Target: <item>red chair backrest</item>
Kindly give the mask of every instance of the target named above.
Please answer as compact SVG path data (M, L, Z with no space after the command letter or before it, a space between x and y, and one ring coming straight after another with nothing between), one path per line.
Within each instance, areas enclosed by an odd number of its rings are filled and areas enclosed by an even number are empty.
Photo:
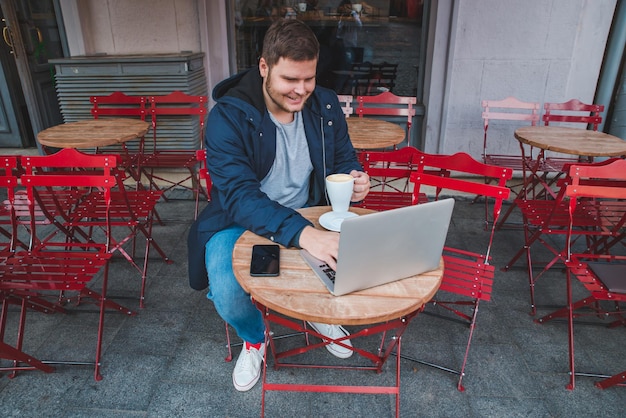
M357 96L356 100L358 104L356 114L360 117L367 115L394 116L407 116L408 123L412 122L411 118L415 115L414 105L416 105L417 101L416 97L404 96L398 96L390 92L384 92L374 96ZM402 106L391 106L393 105L404 105Z
M15 189L18 185L16 172L17 168L17 156L0 156L0 189L6 190L6 200L0 203L0 225L6 225L10 225L11 230L5 230L0 226L0 233L10 240L5 246L5 243L0 243L0 257L2 252L6 250L11 251L15 251L16 235L16 222L14 202L15 200Z
M568 172L570 182L565 189L565 196L569 197L569 215L570 219L567 238L567 246L568 260L571 255L571 237L574 224L573 220L576 208L582 199L590 200L601 199L593 209L597 212L596 217L601 220L603 224L599 234L606 235L611 233L621 237L626 220L626 159L612 159L608 163L571 165Z
M529 121L533 127L539 123L539 102L525 102L511 96L501 100L483 100L482 103L483 110L482 115L484 126L485 136L488 129L490 120Z
M145 120L147 112L146 105L147 100L145 96L130 96L118 91L106 96L91 96L90 101L92 105L91 113L96 120L101 116L134 116L138 117L142 120Z
M39 210L34 202L38 202L42 207L46 205L39 199L37 189L41 188L48 191L57 189L65 191L77 188L81 190L93 188L102 191L102 199L104 199L106 210L100 214L105 221L107 231L110 227L109 222L109 209L111 202L111 189L117 186L122 186L120 178L115 175L116 171L121 159L118 154L87 154L72 148L65 148L54 154L43 156L22 156L20 162L25 172L20 178L21 183L25 187L29 201L30 225L32 238L36 237L35 226L35 220ZM55 197L55 211L61 211L67 209L67 205L60 204ZM107 233L107 241L106 246L108 249L110 233Z
M582 123L591 125L594 131L597 130L598 126L602 121L601 113L604 111L604 105L596 104L586 104L577 99L573 99L562 103L554 103L548 102L544 103L544 114L542 118L546 127L552 122Z
M487 143L489 124L491 120L515 121L530 122L531 126L536 126L539 121L539 110L540 106L538 102L525 102L511 96L501 100L482 100L482 107L483 109L482 116L484 128L483 159L487 157ZM507 131L506 135L513 135Z
M474 159L466 153L457 153L452 155L421 154L417 172L411 173L411 180L414 184L413 195L413 204L418 204L422 186L436 187L438 191L444 189L467 193L479 196L494 198L493 219L490 237L485 260L488 259L497 222L501 211L503 200L509 198L510 190L505 184L512 178L513 170L509 168L485 164ZM442 176L428 173L431 170L444 170L449 172L451 176ZM474 180L465 178L469 175L476 177Z
M190 95L180 91L175 91L169 94L160 96L149 96L148 99L150 103L150 112L153 118L157 115L199 115L201 126L204 126L207 109L208 97L200 95Z
M355 112L360 118L366 115L377 116L384 116L397 117L406 116L406 125L408 142L410 141L411 135L412 120L416 113L415 106L417 102L416 97L404 96L398 96L390 92L384 92L374 96L357 96L356 100L358 105Z
M598 164L574 164L569 166L569 172L570 183L566 187L566 196L569 196L575 202L576 198L584 197L597 198L626 199L626 187L624 187L626 180L626 160L617 158L611 159L608 163L602 162Z
M419 186L426 185L494 198L500 201L509 197L510 189L506 186L506 182L511 179L513 173L510 168L488 165L474 159L466 153L458 153L451 155L421 154L418 171L412 175L412 180L417 186L413 193L419 192ZM497 184L487 184L483 181L471 181L454 175L461 174L478 176L493 179ZM448 170L452 175L443 177L427 173L432 169Z
M175 91L169 94L160 96L149 96L148 100L150 104L149 113L150 111L154 140L154 145L156 150L157 126L166 124L159 122L159 116L198 116L199 136L200 147L203 147L203 136L206 119L208 112L208 97L203 95L190 95L180 91Z
M411 146L407 146L397 150L383 151L364 151L360 153L360 158L365 172L371 176L386 175L387 170L391 167L397 170L399 163L399 168L404 169L408 171L416 169L423 152Z

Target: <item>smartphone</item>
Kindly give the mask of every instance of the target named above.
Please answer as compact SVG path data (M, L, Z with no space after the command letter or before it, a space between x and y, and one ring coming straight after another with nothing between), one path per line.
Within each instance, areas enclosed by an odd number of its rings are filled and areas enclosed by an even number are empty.
M250 276L278 276L279 272L280 250L279 245L272 244L270 245L253 245L251 264L250 267Z

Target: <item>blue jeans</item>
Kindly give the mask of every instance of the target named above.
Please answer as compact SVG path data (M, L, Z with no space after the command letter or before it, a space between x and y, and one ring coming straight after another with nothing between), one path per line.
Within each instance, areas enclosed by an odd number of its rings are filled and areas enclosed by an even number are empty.
M235 243L245 230L242 226L235 225L216 233L207 243L205 247L205 263L207 268L209 280L209 291L206 298L212 300L219 315L230 325L234 328L240 338L252 344L263 342L265 329L261 313L251 301L249 294L244 291L235 278L232 265L232 254Z

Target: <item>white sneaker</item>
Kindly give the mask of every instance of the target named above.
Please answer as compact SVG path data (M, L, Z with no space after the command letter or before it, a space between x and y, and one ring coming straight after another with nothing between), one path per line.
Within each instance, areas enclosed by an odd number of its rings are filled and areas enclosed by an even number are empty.
M340 325L331 325L306 321L314 330L320 334L330 338L331 339L338 339L351 334ZM328 351L335 356L343 359L348 358L353 354L352 350L331 342L325 346ZM351 341L347 339L340 341L346 345L352 347Z
M248 391L256 384L259 379L261 371L261 365L263 361L265 350L265 343L262 343L259 349L254 348L248 342L244 342L242 350L237 360L232 376L235 389L239 391Z

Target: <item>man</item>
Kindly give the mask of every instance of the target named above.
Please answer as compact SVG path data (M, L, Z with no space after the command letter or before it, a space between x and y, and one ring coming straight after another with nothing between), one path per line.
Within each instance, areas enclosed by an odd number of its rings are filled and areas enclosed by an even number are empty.
M370 185L368 176L362 170L349 139L344 115L333 91L315 86L319 44L310 28L300 21L280 19L272 24L266 34L258 67L234 76L218 84L212 93L217 103L210 112L205 138L208 157L208 167L213 183L210 202L192 226L189 236L189 263L190 285L200 291L210 285L207 297L212 300L220 316L234 328L245 343L233 372L233 384L238 391L250 390L258 380L265 347L264 326L261 315L236 280L232 268L232 252L235 242L246 229L286 246L303 248L335 269L340 234L316 229L295 210L307 206L326 205L324 178L331 173L348 173L355 177L352 201L360 201L367 195ZM310 323L321 334L334 338L348 335L344 327ZM353 351L330 343L326 348L337 357L348 358Z

